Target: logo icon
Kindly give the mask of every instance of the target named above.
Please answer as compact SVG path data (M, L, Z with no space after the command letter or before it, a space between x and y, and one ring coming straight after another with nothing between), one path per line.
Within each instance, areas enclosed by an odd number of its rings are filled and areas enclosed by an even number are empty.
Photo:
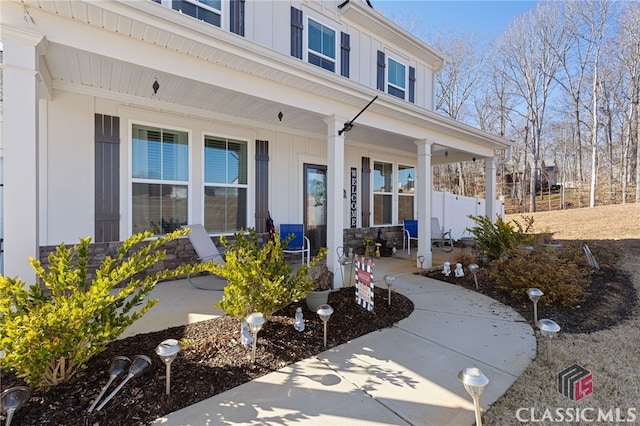
M558 391L565 396L575 401L578 401L589 395L593 392L593 376L591 372L576 364L575 364L558 373Z

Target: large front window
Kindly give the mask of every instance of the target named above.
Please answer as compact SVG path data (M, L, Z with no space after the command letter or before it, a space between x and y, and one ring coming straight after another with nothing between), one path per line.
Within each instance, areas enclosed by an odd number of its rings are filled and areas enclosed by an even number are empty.
M187 224L188 214L188 178L189 174L188 153L188 136L186 132L139 125L132 126L132 232L136 233L149 230L156 235L167 233Z
M392 224L393 184L393 165L389 163L378 162L374 162L373 184L374 220L374 225Z
M401 99L405 99L406 83L406 67L402 64L390 58L389 57L388 64L388 93Z
M415 182L415 168L412 166L398 165L398 222L401 223L403 219L414 219L414 204Z
M336 60L336 32L329 28L309 18L308 23L308 62L330 71L335 72Z
M247 142L223 138L205 136L204 169L205 182L204 195L204 226L209 232L222 233L230 233L247 227L247 167L248 163Z

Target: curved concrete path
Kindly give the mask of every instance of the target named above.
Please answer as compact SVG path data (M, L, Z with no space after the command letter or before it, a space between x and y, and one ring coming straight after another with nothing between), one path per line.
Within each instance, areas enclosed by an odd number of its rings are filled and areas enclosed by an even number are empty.
M457 378L458 372L467 367L477 367L491 380L480 400L483 410L501 397L536 356L536 342L534 331L519 314L490 298L464 288L411 274L414 263L400 258L380 260L374 269L376 283L384 287L383 274L396 274L394 290L410 298L415 304L414 313L393 327L371 333L265 376L156 420L153 424L172 425L276 425L289 424L322 425L470 425L475 421L473 403Z

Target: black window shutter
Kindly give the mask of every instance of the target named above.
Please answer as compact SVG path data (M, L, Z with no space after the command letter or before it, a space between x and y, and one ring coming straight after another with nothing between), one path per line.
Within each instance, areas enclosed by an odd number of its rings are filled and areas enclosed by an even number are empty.
M416 80L415 73L415 68L413 67L409 67L409 102L414 103L415 103L415 84Z
M95 218L94 227L95 233L94 242L100 242L119 241L120 208L119 204L120 194L119 190L120 186L119 181L120 172L119 157L120 134L119 117L99 114L95 114L94 140L95 144L95 178L94 212Z
M385 57L385 53L381 51L377 51L377 89L383 91L385 90L385 70L386 64Z
M267 232L266 221L269 216L268 204L269 198L269 155L268 150L269 146L269 142L265 140L255 140L256 152L255 163L256 167L255 178L255 228L258 233Z
M234 33L244 37L245 33L245 0L230 0L230 31Z
M341 76L349 78L350 68L350 62L349 64L350 56L350 35L341 31Z
M295 7L291 7L291 56L302 59L303 55L303 17L302 10L296 9Z

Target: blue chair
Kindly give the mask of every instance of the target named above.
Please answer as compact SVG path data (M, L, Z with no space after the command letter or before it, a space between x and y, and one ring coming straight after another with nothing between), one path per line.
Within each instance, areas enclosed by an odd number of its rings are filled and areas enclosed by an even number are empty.
M418 241L418 221L414 220L404 219L403 222L403 250L406 243L408 253L410 256L410 249L412 240Z
M310 259L310 241L304 234L304 224L280 224L280 240L283 241L293 233L294 237L283 250L284 253L302 253L302 263L305 263L305 256L306 258L306 264L309 265Z

